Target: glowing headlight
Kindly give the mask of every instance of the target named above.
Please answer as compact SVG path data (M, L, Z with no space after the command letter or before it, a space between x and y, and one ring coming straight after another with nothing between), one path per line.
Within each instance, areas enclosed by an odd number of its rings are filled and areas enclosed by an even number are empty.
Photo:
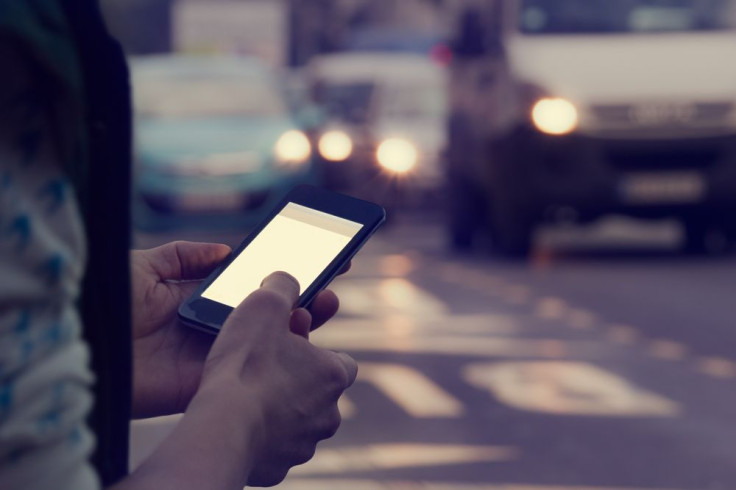
M378 161L381 166L390 171L397 173L406 173L413 169L417 163L418 159L418 150L412 143L404 139L398 138L390 138L385 140L379 145L376 155Z
M353 143L350 137L345 133L341 131L328 131L319 139L318 147L320 155L329 161L335 161L333 162L343 161L350 157L353 151Z
M306 135L300 131L294 130L289 130L280 137L275 146L275 154L280 161L289 164L301 164L308 160L311 154L311 145Z
M571 133L577 128L579 120L577 109L570 101L560 98L543 98L536 103L532 110L532 120L536 128L542 132L553 135L563 135Z

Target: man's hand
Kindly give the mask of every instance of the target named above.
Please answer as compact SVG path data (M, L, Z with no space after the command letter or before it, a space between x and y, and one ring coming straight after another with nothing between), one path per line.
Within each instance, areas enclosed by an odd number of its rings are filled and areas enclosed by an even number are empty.
M181 412L185 410L198 387L206 358L215 337L179 324L176 313L178 308L193 292L199 284L231 251L227 245L185 242L174 242L149 250L131 252L134 371L133 413L135 417L147 417ZM324 291L317 296L312 305L310 319L313 328L320 326L336 313L339 301L332 291ZM294 315L301 317L308 313L299 309Z
M116 488L120 490L131 488L165 488L196 489L202 488L239 489L246 484L253 486L272 486L282 481L289 469L310 459L319 441L333 435L341 422L336 400L354 382L357 372L355 361L349 356L314 347L307 338L313 319L307 310L293 310L298 298L299 286L292 277L284 273L274 273L264 281L261 288L249 296L229 317L215 341L207 358L199 389L177 427L152 456Z
M358 366L350 356L314 347L308 340L312 316L305 310L292 310L298 299L299 287L295 279L284 273L275 273L265 279L260 289L249 296L228 318L208 358L200 392L195 403L200 400L205 404L230 404L243 410L257 413L255 438L251 439L253 460L247 483L252 486L270 486L281 482L291 467L308 461L313 455L318 442L334 435L341 421L336 401L355 380Z

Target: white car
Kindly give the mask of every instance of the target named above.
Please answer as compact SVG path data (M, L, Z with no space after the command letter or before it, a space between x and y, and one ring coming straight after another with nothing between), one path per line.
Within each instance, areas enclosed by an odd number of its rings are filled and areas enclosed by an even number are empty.
M307 68L307 76L317 102L325 111L326 121L317 135L317 149L326 163L328 180L340 181L343 187L378 185L378 181L401 181L404 188L435 189L442 181L441 157L447 142L446 124L447 110L447 81L445 68L426 55L403 53L377 53L361 52L325 55L315 58Z

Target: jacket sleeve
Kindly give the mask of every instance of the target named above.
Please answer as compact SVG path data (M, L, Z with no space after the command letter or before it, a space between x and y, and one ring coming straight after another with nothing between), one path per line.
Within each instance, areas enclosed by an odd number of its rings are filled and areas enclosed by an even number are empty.
M85 264L84 231L72 190L59 165L57 131L50 107L53 103L47 83L24 54L19 44L0 37L0 193L0 489L98 489L99 482L88 460L95 440L84 423L92 404L91 386L93 378L88 366L88 350L81 338L81 327L76 305Z

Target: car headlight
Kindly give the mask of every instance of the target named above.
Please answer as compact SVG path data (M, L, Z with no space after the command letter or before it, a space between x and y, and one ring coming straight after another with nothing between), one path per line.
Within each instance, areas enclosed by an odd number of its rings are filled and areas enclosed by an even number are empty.
M566 99L560 98L542 98L533 105L531 116L535 127L541 132L552 135L565 135L574 131L578 126L579 121L578 112L574 104Z
M290 166L297 166L302 164L308 160L311 154L311 144L308 138L303 132L296 130L290 130L283 134L278 140L274 149L275 154L279 161Z
M417 165L419 154L416 146L406 139L400 138L389 138L382 141L378 147L376 155L379 164L385 169L395 173L402 174L410 171Z
M322 135L318 143L318 147L320 155L327 160L335 162L343 161L349 158L353 151L353 143L350 137L343 131L329 131Z

